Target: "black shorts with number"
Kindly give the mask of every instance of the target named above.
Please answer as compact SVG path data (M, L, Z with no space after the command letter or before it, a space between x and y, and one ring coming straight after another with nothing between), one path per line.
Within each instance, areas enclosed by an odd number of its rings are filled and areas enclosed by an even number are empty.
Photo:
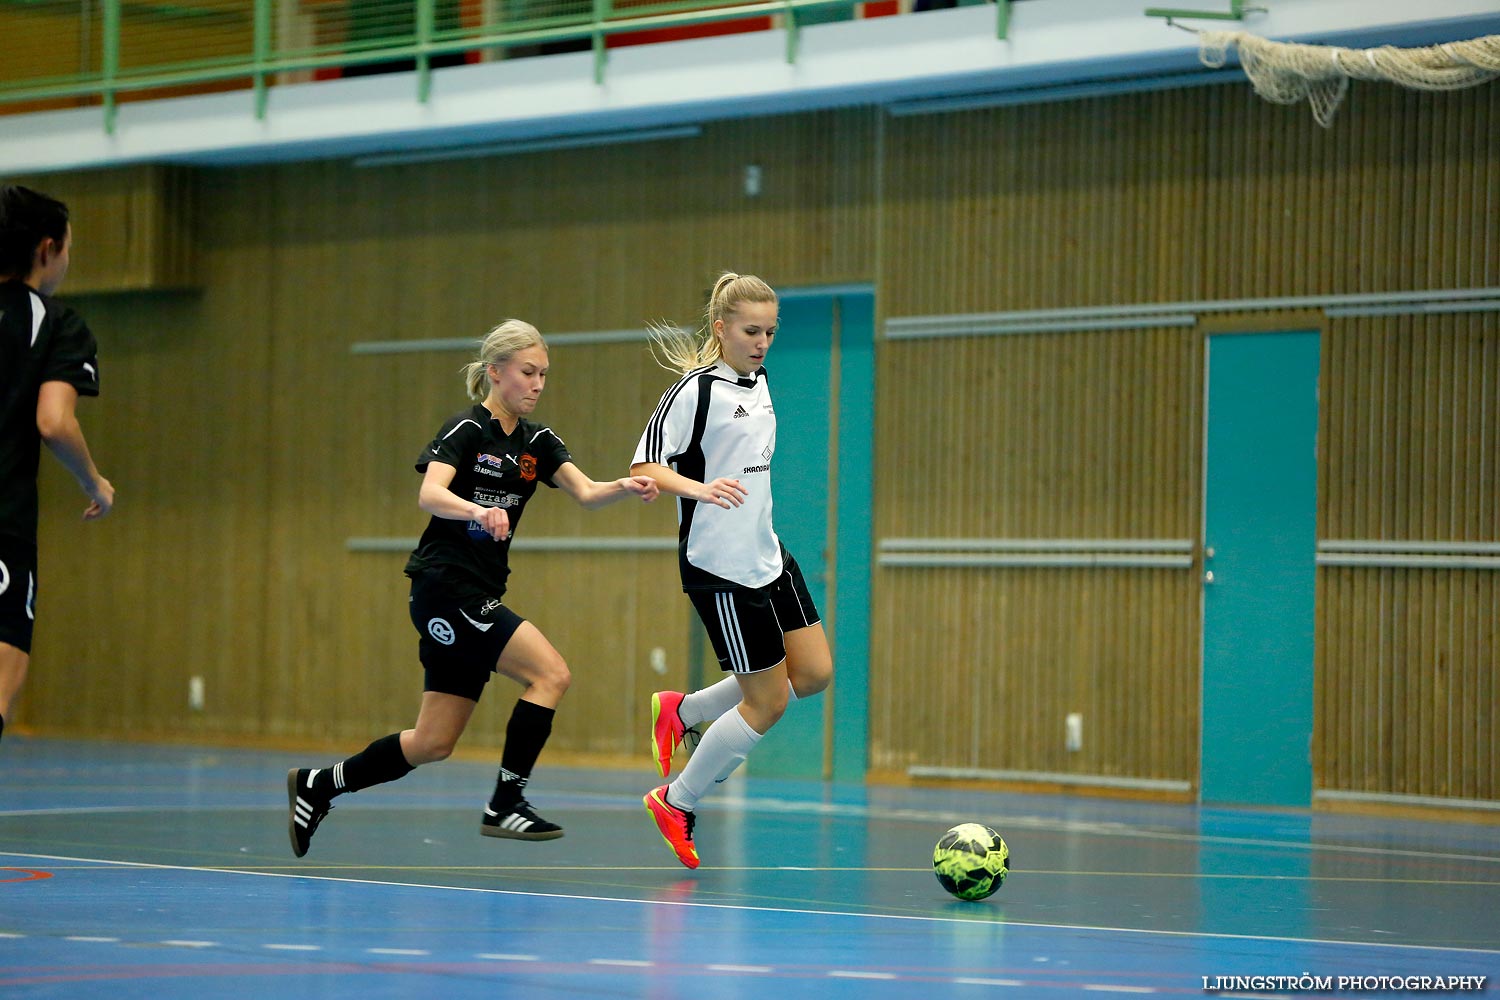
M425 669L424 690L455 695L478 701L506 645L524 620L495 597L461 596L427 575L413 576L409 606L411 620L419 635L419 657Z
M22 538L0 534L0 642L5 642L29 654L33 638L37 551L35 545Z
M788 553L782 575L767 586L755 589L738 587L728 590L689 590L690 598L708 632L715 654L723 670L738 673L753 673L776 666L787 657L783 637L785 633L820 623L820 617L796 561Z

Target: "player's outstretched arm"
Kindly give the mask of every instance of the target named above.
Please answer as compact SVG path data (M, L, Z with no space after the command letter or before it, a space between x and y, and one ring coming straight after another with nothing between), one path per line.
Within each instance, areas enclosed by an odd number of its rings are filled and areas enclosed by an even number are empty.
M748 493L737 479L719 478L709 483L702 483L684 476L659 463L645 462L632 465L631 470L633 474L647 476L656 482L662 492L672 495L714 504L726 509L741 506Z
M657 482L648 476L638 475L603 483L592 480L574 464L569 462L563 464L553 476L553 482L582 506L588 509L597 509L629 496L637 496L644 502L652 502L660 494Z

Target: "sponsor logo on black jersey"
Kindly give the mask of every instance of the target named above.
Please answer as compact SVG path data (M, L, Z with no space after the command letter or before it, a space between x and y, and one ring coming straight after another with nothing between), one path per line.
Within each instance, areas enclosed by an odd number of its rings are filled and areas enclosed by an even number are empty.
M746 417L749 415L743 406L737 406L732 416L735 419Z
M518 464L515 458L509 455L494 455L486 453L482 453L476 456L475 472L490 476L497 477L503 476L504 463L508 461L512 464Z
M482 453L476 456L476 462L482 465L487 465L502 469L507 461L516 464L516 460L511 455L494 455L486 453Z
M477 485L473 491L472 498L474 502L487 507L496 507L504 509L511 509L523 501L522 495L508 492L495 492Z

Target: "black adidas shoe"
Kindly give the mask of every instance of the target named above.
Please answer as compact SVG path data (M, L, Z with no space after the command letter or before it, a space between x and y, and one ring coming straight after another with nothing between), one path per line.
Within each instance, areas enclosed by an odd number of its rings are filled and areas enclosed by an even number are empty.
M564 835L563 828L539 816L525 799L520 799L505 812L499 813L487 806L481 824L481 834L490 837L535 841L557 839Z
M289 806L289 834L294 855L300 858L306 854L312 837L319 824L332 808L330 801L313 791L312 780L318 769L291 769L287 776L287 783Z

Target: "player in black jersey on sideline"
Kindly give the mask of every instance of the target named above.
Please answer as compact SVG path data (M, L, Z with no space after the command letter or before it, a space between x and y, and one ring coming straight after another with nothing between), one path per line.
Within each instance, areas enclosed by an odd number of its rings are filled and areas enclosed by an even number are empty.
M776 447L777 425L763 362L778 331L778 300L773 290L756 276L725 273L716 282L705 311L705 326L694 336L667 324L652 327L658 356L684 376L666 391L646 427L634 457L631 472L651 476L663 492L679 497L679 566L683 586L708 631L717 659L730 676L695 693L657 692L652 699L652 743L661 777L669 775L672 755L688 729L710 722L690 761L675 780L646 794L644 801L665 840L688 869L699 865L693 834L697 800L741 764L761 738L781 718L789 701L823 692L832 680L832 659L826 634L797 564L778 539L772 523L771 465Z
M38 504L37 477L43 441L75 478L90 500L83 517L91 521L107 515L114 504L114 488L95 466L75 412L78 397L98 395L97 345L88 327L76 313L49 298L65 279L70 263L72 234L67 205L42 193L17 185L0 186L0 736L28 672L33 635L36 592Z
M416 767L448 758L466 726L492 672L502 673L525 687L508 722L498 780L479 827L484 836L545 841L563 836L563 828L537 815L522 793L550 731L555 710L572 681L565 661L540 631L501 602L506 589L510 539L539 482L560 488L582 506L594 509L633 495L648 503L659 495L655 481L641 475L603 483L592 481L574 464L564 442L548 427L530 420L548 373L547 345L533 325L511 318L485 336L477 359L464 369L469 396L482 402L450 418L415 462L423 476L418 504L432 516L405 569L411 580L410 615L417 632L426 681L415 727L377 739L357 754L329 768L293 769L288 773L289 833L295 855L302 857L335 796L401 778Z

